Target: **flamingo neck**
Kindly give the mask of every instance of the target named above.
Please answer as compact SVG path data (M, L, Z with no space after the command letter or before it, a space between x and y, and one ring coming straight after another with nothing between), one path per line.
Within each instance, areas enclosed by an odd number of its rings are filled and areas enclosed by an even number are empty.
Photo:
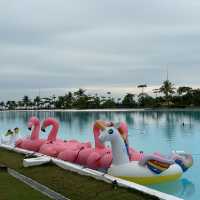
M39 139L40 128L40 124L34 124L34 128L31 134L31 140L34 140Z
M129 163L129 159L126 148L125 144L123 140L119 134L117 135L119 136L117 136L111 141L112 153L113 158L112 163L114 165L119 165Z
M55 141L56 139L59 127L60 126L56 123L52 123L52 128L48 136L47 140L50 141Z
M100 133L100 129L96 127L95 127L93 132L94 132L95 147L96 148L105 148L105 145L100 142L99 137Z

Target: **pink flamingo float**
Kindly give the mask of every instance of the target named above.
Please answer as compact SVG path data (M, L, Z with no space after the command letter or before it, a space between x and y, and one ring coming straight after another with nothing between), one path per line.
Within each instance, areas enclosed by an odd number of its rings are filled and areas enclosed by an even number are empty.
M39 152L46 155L54 157L57 157L59 153L69 149L73 152L73 151L77 151L77 149L79 149L87 147L91 147L91 144L87 142L88 143L81 143L75 140L66 141L60 140L62 139L57 139L57 135L59 127L59 125L58 121L52 118L48 118L44 120L41 130L45 132L45 128L49 126L52 126L52 128L45 143L41 146ZM73 155L74 154L70 155L73 156Z
M103 124L108 127L110 126L114 126L115 125L111 122L105 122L98 120L97 120L95 124L93 129L95 141L95 148L91 154L88 157L86 165L87 166L90 168L95 169L103 168L104 169L108 169L110 166L112 162L112 150L100 142L99 138L101 131L101 125L99 124ZM119 132L123 137L124 140L127 145L127 150L129 155L129 159L131 160L135 160L140 159L143 157L143 153L138 152L132 148L129 148L128 145L128 128L125 122L120 122L117 128Z
M20 139L16 141L15 146L21 148L26 149L28 150L37 152L38 151L40 147L45 141L44 139L39 139L40 127L40 122L38 118L36 117L31 117L28 122L28 129L31 130L32 130L31 136L25 139ZM33 127L33 131L32 129Z
M77 161L77 163L81 164L93 169L101 169L99 168L107 169L111 165L112 159L112 153L111 149L102 144L99 139L100 131L100 127L99 129L98 125L100 121L99 119L94 125L93 130L95 143L95 147L93 148L87 149L83 149L79 154ZM103 123L107 126L112 126L113 124L109 122L105 122L101 121Z
M80 164L91 168L94 169L106 167L110 165L111 163L112 158L109 158L111 154L110 155L111 152L109 148L107 148L102 144L99 141L97 132L96 131L94 135L95 141L95 148L92 148L91 145L86 146L80 145L76 147L72 148L68 148L64 151L59 154L58 157L58 158L62 160Z
M41 130L45 131L45 127L52 126L52 128L48 136L47 140L39 139L40 125L40 121L36 117L32 117L29 121L28 126L30 130L34 126L32 133L30 138L23 139L16 141L16 146L25 149L34 151L38 151L43 154L54 157L57 157L62 160L71 162L83 165L93 169L106 169L110 167L112 160L112 153L111 149L102 144L99 139L99 136L101 132L101 123L108 127L115 125L111 122L105 122L98 119L94 125L93 129L95 144L95 148L92 147L90 142L82 143L76 140L63 141L63 140L57 138L58 131L59 125L58 121L52 118L48 118L44 120L42 126ZM120 133L123 137L128 145L128 128L125 122L120 122L118 129ZM141 160L143 157L143 153L138 152L132 148L127 148L129 152L129 160Z
M95 143L95 147L94 148L90 147L82 147L71 149L69 148L64 151L60 153L59 152L58 158L67 161L80 164L88 167L94 169L107 169L110 167L112 160L112 153L111 149L107 147L103 144L100 142L99 137L101 128L101 124L102 124L108 127L115 125L111 122L106 122L99 120L98 119L94 125L94 126L93 130ZM132 148L128 148L129 154L129 159L132 160L139 160L143 158L143 153L138 152ZM128 139L128 128L126 124L127 123L121 122L119 125L118 129L120 133L128 143L127 139Z

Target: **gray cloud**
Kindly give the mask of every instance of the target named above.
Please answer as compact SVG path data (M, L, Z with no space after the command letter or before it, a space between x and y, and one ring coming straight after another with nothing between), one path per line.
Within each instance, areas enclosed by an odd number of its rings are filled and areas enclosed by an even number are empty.
M84 87L94 87L98 88L113 87L123 90L127 88L133 87L141 83L146 83L149 85L160 85L165 78L166 74L166 67L169 68L170 79L175 83L181 85L200 85L200 81L198 77L200 70L199 64L200 58L198 54L200 51L200 32L199 21L200 15L199 11L200 7L200 2L196 0L167 0L169 1L155 0L150 1L144 0L127 0L123 1L117 0L104 0L100 1L94 0L76 1L60 0L58 1L48 0L15 1L0 1L0 88L2 96L5 94L6 98L12 98L14 91L22 91L14 95L15 97L21 95L23 91L32 94L40 88L44 90L48 90L54 93L65 89ZM61 88L56 90L50 88Z

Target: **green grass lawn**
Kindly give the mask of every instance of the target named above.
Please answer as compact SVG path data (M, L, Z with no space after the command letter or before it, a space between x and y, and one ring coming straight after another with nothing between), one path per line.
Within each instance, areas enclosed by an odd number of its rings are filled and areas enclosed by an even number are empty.
M145 200L158 199L155 197L151 197L140 192L124 188L118 188L114 189L112 185L102 181L98 181L90 177L78 175L76 173L64 170L52 164L48 164L46 165L28 168L23 168L22 163L23 155L8 151L0 148L0 163L4 164L13 169L43 184L57 192L62 194L67 197L73 200L105 200L107 199L112 200L122 200L120 199L129 200ZM8 185L6 190L5 187L5 191L10 189ZM9 185L14 185L13 183Z
M48 200L50 199L39 192L34 190L25 184L19 181L13 177L11 176L6 172L0 172L0 199L3 200L28 200L26 199L33 200Z

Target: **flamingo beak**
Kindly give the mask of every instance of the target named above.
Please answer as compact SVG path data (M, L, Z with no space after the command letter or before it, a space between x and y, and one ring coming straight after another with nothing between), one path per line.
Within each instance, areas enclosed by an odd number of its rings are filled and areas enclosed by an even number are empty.
M41 129L42 132L46 132L45 128L43 126Z
M31 131L31 127L28 127L28 130Z

